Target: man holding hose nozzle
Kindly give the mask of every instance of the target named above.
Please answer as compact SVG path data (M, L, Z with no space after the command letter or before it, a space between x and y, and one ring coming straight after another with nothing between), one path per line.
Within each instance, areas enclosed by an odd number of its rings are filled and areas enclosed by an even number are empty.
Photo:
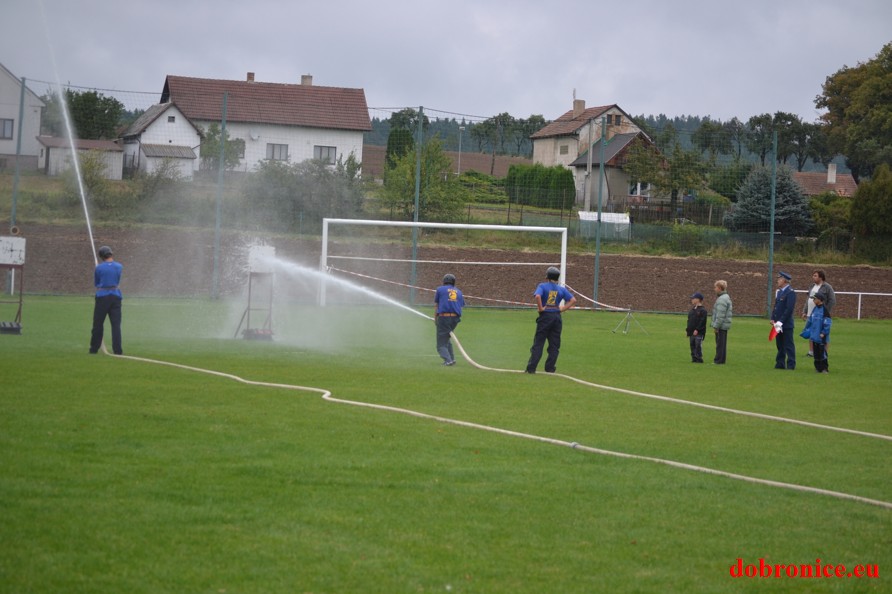
M546 282L539 284L534 294L539 315L536 321L537 325L533 344L530 350L531 354L525 372L530 374L534 374L542 355L545 342L548 341L548 356L545 363L545 373L554 373L556 369L556 364L559 354L562 329L561 313L566 310L572 308L576 302L576 298L563 286L559 284L560 270L553 266L546 270Z
M90 347L90 354L96 354L101 346L103 338L105 318L109 318L112 329L112 346L114 354L119 355L123 354L122 347L121 327L122 311L122 295L119 287L122 274L122 265L114 260L113 253L109 246L101 246L98 251L98 256L102 261L96 267L94 273L94 282L96 289L92 333Z
M435 305L435 314L434 319L437 330L437 351L443 360L443 366L451 366L456 365L450 335L461 320L462 309L464 305L463 293L455 287L456 279L453 274L446 274L443 279L443 285L436 290L434 301Z

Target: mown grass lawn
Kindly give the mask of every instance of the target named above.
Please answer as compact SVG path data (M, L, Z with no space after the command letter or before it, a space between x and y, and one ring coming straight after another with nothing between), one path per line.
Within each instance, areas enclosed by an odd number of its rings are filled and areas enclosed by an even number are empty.
M89 298L28 297L21 336L0 336L0 592L752 592L882 592L892 590L892 513L889 509L595 454L389 412L326 402L318 394L254 386L180 369L86 353L91 311ZM247 379L326 388L340 399L383 404L611 450L669 459L731 472L892 501L892 442L723 413L589 388L541 373L534 376L481 371L465 363L443 369L434 351L433 324L404 312L367 307L321 310L299 305L278 314L294 326L272 343L232 340L231 306L223 302L127 299L124 308L124 353L232 373ZM888 322L839 320L834 327L830 376L816 375L804 356L796 372L775 371L764 319L736 319L729 338L729 365L690 365L682 317L636 315L648 332L612 333L622 314L568 312L559 371L597 383L892 436ZM526 361L534 326L530 311L468 310L456 332L471 356L486 366L520 370ZM877 564L879 579L734 579L728 573L735 560L790 564Z

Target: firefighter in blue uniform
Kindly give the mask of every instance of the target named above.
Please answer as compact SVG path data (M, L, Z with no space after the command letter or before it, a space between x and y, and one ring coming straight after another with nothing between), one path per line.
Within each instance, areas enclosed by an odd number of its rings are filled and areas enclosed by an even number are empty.
M462 291L455 287L456 279L453 274L446 274L443 279L443 285L437 289L434 297L435 309L435 322L437 330L437 351L443 360L443 366L452 366L456 364L450 335L461 320L462 310L464 303Z
M112 347L114 354L119 355L123 354L122 347L121 327L122 313L122 294L119 287L122 274L122 265L114 260L113 253L109 246L101 246L98 251L98 256L102 261L96 267L94 271L94 283L96 288L92 331L90 347L90 354L96 354L102 344L105 318L108 317L111 324L112 336Z
M782 330L777 336L775 340L777 351L775 369L783 369L794 370L796 365L794 325L794 319L793 315L795 310L796 294L790 284L791 276L787 273L782 271L778 273L775 305L771 317L771 323L782 322Z
M548 356L544 366L546 373L555 373L560 348L562 327L561 313L566 310L572 308L577 299L563 286L558 283L560 276L560 270L555 267L549 267L546 272L546 281L538 285L534 294L539 314L536 321L537 325L533 344L530 350L531 355L526 368L525 372L531 374L535 373L543 352L543 348L547 339L548 345Z

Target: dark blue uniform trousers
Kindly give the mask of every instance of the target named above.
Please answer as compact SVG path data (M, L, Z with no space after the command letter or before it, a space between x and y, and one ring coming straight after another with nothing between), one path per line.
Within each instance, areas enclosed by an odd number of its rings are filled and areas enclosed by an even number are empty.
M526 372L534 373L542 356L545 342L548 341L548 356L545 363L545 371L551 373L555 371L560 348L562 327L562 320L560 312L554 311L541 312L536 321L537 326L533 344L530 350L531 355L527 365Z
M780 369L795 369L796 364L795 343L795 337L793 325L788 325L784 324L783 331L777 335L775 339L777 351L775 368Z
M105 318L108 317L111 323L112 335L112 345L114 354L122 355L122 341L121 330L122 308L122 299L115 295L108 295L101 297L96 297L95 301L92 332L90 348L90 353L97 353L103 340Z

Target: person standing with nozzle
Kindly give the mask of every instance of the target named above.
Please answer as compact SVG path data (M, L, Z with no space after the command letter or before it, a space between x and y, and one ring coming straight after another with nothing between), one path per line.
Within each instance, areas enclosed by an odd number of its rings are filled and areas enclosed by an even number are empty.
M451 334L460 322L464 303L462 291L455 287L456 279L453 274L446 274L443 278L443 285L436 290L434 299L435 307L435 315L434 319L437 330L437 351L443 360L443 366L454 366L455 362L453 347L451 341Z
M117 355L123 354L122 347L121 322L122 318L122 295L120 288L123 267L120 263L115 261L110 246L101 246L98 251L98 256L102 261L96 267L94 271L94 284L96 288L92 332L90 347L90 354L96 354L102 345L105 319L108 318L111 324L113 353Z
M794 370L796 365L795 343L794 336L794 315L796 300L796 295L790 284L791 275L780 270L777 279L777 287L775 305L771 317L771 324L781 323L781 329L777 335L775 340L777 351L775 369L781 369Z
M560 348L562 328L561 313L573 307L577 299L563 286L558 283L561 274L559 269L552 266L546 270L546 281L537 286L534 296L539 314L536 321L537 326L533 344L530 350L531 355L526 368L525 373L534 374L541 358L546 339L548 343L548 356L545 363L545 373L555 373Z
M727 281L723 280L717 280L714 284L716 299L713 308L711 325L714 330L716 345L716 351L713 364L726 364L727 340L727 334L732 322L733 308L732 301L727 292Z

